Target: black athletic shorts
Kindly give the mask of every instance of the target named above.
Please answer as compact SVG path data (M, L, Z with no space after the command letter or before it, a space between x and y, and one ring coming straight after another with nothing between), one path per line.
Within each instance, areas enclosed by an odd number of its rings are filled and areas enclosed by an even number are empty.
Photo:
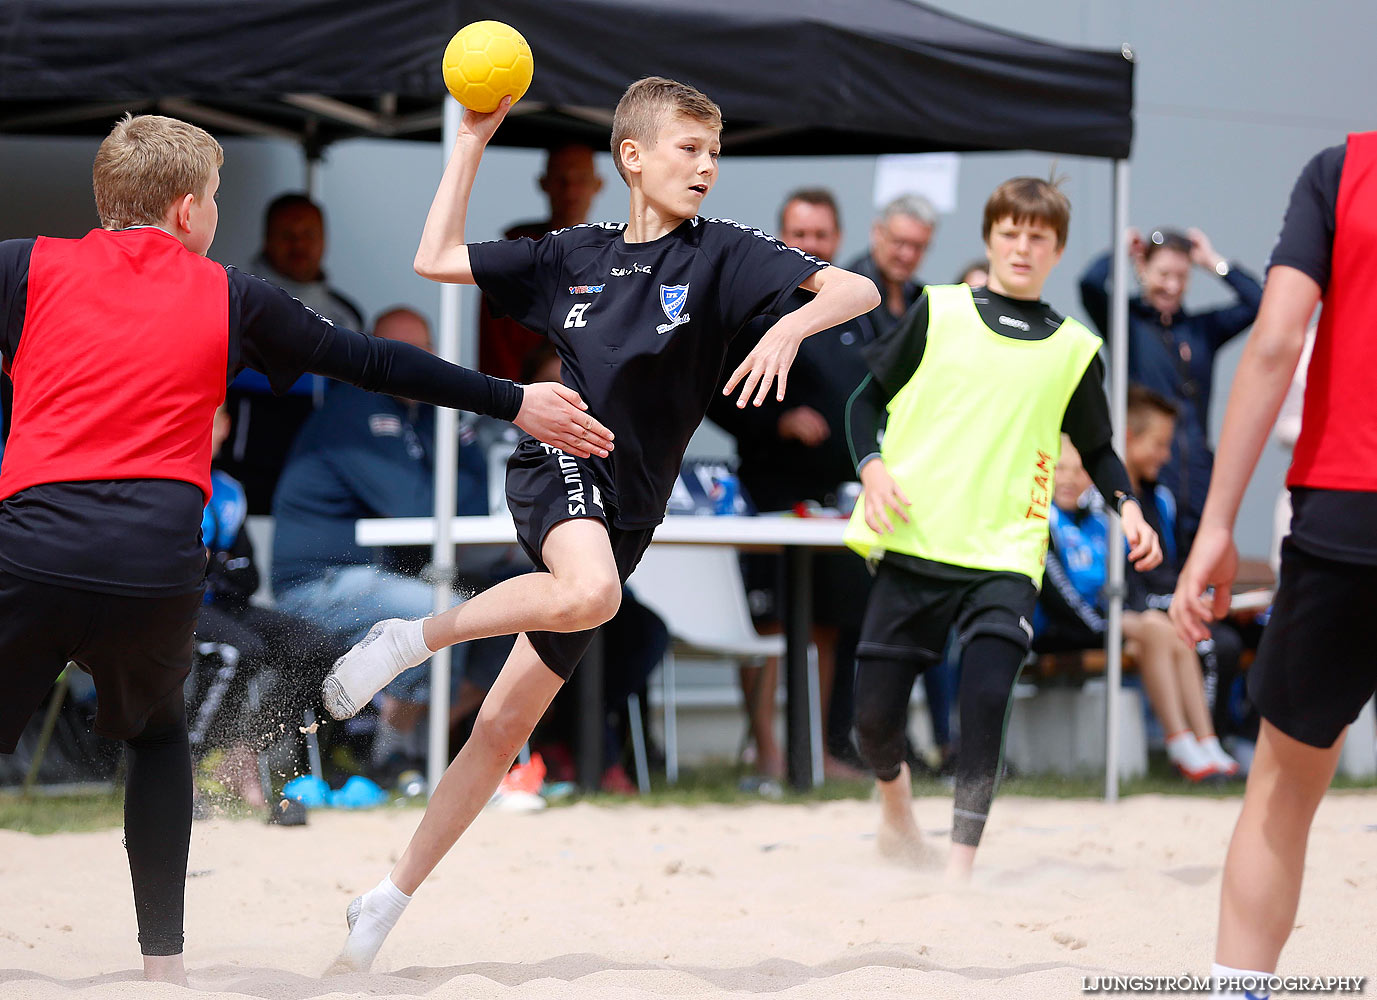
M203 591L156 598L105 594L30 581L0 570L0 752L12 753L27 723L68 661L76 662L93 676L98 698L95 732L115 740L138 736L151 713L184 683L191 667L194 633Z
M1333 561L1300 549L1289 537L1283 542L1280 580L1270 619L1264 630L1256 660L1246 677L1249 696L1263 718L1292 738L1318 748L1329 748L1377 690L1377 654L1372 647L1372 619L1377 603L1377 566Z
M546 535L560 522L584 517L600 521L606 527L621 582L625 584L649 545L655 528L619 529L613 525L615 511L607 509L591 463L525 437L507 462L507 497L520 545L538 570L548 569L541 556ZM569 633L535 632L525 633L544 663L566 681L592 641L593 630Z
M1010 572L976 572L967 580L933 577L881 561L871 592L856 653L858 658L881 658L923 662L926 667L940 662L953 624L963 646L976 636L993 635L1008 639L1026 650L1031 642L1031 619L1038 592L1029 578Z

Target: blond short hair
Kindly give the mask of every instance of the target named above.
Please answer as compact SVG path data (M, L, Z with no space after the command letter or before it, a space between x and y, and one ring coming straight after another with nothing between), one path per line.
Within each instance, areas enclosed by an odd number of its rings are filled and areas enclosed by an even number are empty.
M629 179L621 161L621 144L628 139L649 145L654 145L664 121L676 116L688 118L720 131L723 125L721 110L710 98L692 86L662 77L652 76L636 81L623 94L614 113L611 138L611 149L616 169L629 185Z
M203 196L212 174L223 164L224 154L221 146L206 130L170 117L126 114L100 145L93 164L93 186L97 209L103 228L112 230L160 223L170 204L188 194Z

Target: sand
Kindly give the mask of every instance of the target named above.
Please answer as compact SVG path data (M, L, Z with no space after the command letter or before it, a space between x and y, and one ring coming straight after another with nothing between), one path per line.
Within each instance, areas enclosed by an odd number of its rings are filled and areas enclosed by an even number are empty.
M418 895L370 975L320 978L342 940L346 902L385 873L420 816L416 810L389 809L361 814L315 813L306 828L277 828L245 820L198 822L193 833L186 958L193 987L217 996L294 1000L312 998L396 997L603 1000L769 996L785 1000L1081 996L1083 978L1112 973L1176 974L1209 970L1221 864L1240 801L1151 796L1120 802L999 799L972 886L953 890L939 876L887 864L874 849L875 805L859 802L728 807L575 806L532 815L486 813ZM181 998L205 994L139 982L132 905L119 831L41 836L0 831L0 998ZM1377 972L1377 793L1331 794L1320 810L1311 841L1304 897L1282 972L1364 976ZM944 851L951 800L922 800L924 831Z

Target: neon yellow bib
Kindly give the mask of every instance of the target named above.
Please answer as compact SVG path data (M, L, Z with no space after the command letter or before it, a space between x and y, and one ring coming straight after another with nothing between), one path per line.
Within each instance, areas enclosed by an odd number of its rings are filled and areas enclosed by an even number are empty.
M980 317L967 285L927 286L929 324L923 357L915 374L888 404L889 415L880 456L911 502L907 524L892 516L896 532L880 536L865 524L863 499L858 501L845 535L847 545L870 560L891 551L962 567L1024 574L1040 587L1047 545L1047 517L1053 486L1053 471L1060 452L1060 430L1070 398L1102 343L1089 329L1069 318L1049 337L1039 341L1016 340L991 331Z

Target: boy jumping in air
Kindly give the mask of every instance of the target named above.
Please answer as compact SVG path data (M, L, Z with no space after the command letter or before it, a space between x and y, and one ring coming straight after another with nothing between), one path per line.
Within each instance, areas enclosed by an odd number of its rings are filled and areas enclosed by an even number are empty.
M1081 453L1092 480L1120 513L1134 564L1147 569L1162 558L1157 537L1144 522L1122 463L1113 450L1098 336L1039 300L1043 287L1065 246L1071 206L1055 185L1033 178L1016 178L998 186L985 205L982 230L990 265L988 287L929 286L893 332L864 348L871 371L851 400L848 429L864 492L847 529L848 545L878 565L857 650L856 707L860 748L875 771L883 809L878 845L885 853L916 862L925 853L913 811L904 740L910 691L915 678L939 661L953 625L964 648L959 697L961 728L948 876L968 878L994 793L1011 691L1032 637L1031 621L1048 543L1048 514L1063 429Z
M631 194L628 223L574 226L539 239L466 244L466 207L484 146L506 114L509 101L487 116L467 110L422 236L415 269L433 280L477 284L500 309L554 342L566 382L589 401L590 410L618 435L615 456L585 460L524 438L508 464L507 495L521 545L540 571L503 582L454 609L420 621L382 621L341 661L322 687L325 705L338 718L348 718L394 676L445 646L482 637L519 633L515 647L479 713L472 735L437 786L412 841L388 878L349 906L350 933L338 964L366 970L411 896L488 801L517 752L588 646L591 630L614 616L624 583L643 554L664 512L686 446L721 381L728 343L754 316L781 312L796 287L817 294L764 335L725 384L728 395L740 385L739 406L763 401L777 380L776 396L783 399L787 371L803 338L864 313L880 301L872 281L812 258L746 226L699 216L700 206L716 180L722 122L719 108L697 89L653 76L631 85L615 109L611 145L615 163Z
M508 419L554 445L602 455L612 446L607 430L589 417L576 394L554 383L525 388L444 363L421 350L335 327L275 286L205 258L217 228L221 146L201 128L158 115L122 119L98 148L92 173L100 226L80 239L17 239L0 242L0 354L14 385L13 423L0 476L0 753L11 753L30 717L70 659L92 673L99 697L96 732L126 744L125 831L145 978L183 983L183 911L192 803L191 762L182 686L191 666L192 644L208 561L200 526L211 491L212 421L230 380L246 366L262 372L279 392L308 372L441 405L455 406Z

